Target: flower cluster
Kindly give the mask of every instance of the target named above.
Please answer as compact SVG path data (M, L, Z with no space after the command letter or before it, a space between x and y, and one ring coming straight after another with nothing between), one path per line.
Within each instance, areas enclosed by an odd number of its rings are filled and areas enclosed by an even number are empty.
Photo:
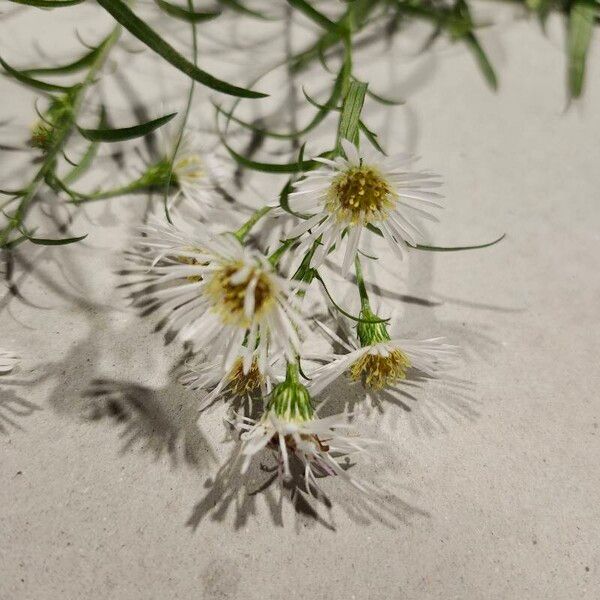
M137 270L142 277L133 296L140 307L151 306L160 314L163 324L173 336L187 342L193 354L181 382L201 396L199 412L219 403L227 407L227 421L240 436L241 474L265 451L276 454L280 482L284 483L299 473L308 494L322 493L317 479L333 475L366 493L370 486L348 473L347 456L366 451L373 441L359 437L350 425L355 414L326 403L329 384L340 378L361 386L365 401L377 402L381 392L396 393L413 374L431 376L450 365L456 349L440 338L412 339L390 335L390 322L372 310L361 267L360 248L363 234L379 232L393 249L392 256L400 258L424 236L419 219L434 219L429 210L440 207L440 195L431 190L440 183L433 173L410 170L411 157L403 155L382 159L372 154L361 154L355 145L342 138L340 153L333 158L315 158L324 167L302 174L288 198L298 220L269 255L261 250L260 236L247 240L249 230L260 221L271 224L285 213L283 207L263 207L235 231L218 231L217 221L192 222L172 212L173 224L154 219L141 229L134 245L142 259ZM348 314L333 303L328 291L313 307L308 300L316 277L325 286L319 269L342 248L341 271L345 276L354 264L360 310L354 319L355 329L339 336L333 329L348 329ZM175 157L173 163L195 171L200 162L185 144L182 158ZM208 189L182 185L186 198L202 203ZM297 267L284 272L281 259L288 253ZM333 327L315 315L328 311L334 316ZM329 351L315 352L317 339L328 344ZM218 203L206 201L207 209ZM327 414L318 414L326 406Z

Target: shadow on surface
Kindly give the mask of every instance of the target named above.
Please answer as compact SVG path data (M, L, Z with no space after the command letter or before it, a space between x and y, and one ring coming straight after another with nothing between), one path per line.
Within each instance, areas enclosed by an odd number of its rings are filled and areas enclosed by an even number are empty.
M155 389L132 382L109 379L93 379L83 395L83 417L90 422L107 421L120 428L120 436L123 440L122 453L138 448L153 455L156 461L163 455L168 455L173 465L178 465L181 461L192 466L202 466L214 461L214 454L197 425L197 398L177 382L173 382L162 388Z
M206 492L194 507L186 524L195 531L205 518L221 522L225 520L229 512L233 513L235 529L243 528L253 516L257 517L263 503L268 509L273 525L284 526L284 514L286 503L293 513L296 530L319 525L333 531L336 529L334 514L334 504L323 490L306 484L303 471L299 461L291 460L292 477L290 481L280 481L278 465L273 454L266 450L261 456L261 460L254 460L246 473L241 473L240 444L237 440L227 460L220 468L215 477L205 481ZM359 524L381 523L391 528L410 524L413 517L428 517L428 513L399 498L395 492L381 489L375 494L365 495L353 488L347 487L343 489L335 489L335 506L342 510L350 519ZM353 468L354 464L347 459L342 465L345 470ZM329 483L339 482L339 477L321 477Z
M13 430L25 430L21 424L20 420L30 416L35 412L42 410L39 406L19 396L14 389L9 389L6 387L11 385L10 377L9 379L0 381L0 434L7 435Z

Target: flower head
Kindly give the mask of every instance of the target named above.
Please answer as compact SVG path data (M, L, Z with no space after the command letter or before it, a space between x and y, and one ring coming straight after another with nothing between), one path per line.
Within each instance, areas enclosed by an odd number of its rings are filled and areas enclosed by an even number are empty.
M172 133L167 136L164 143L165 149L165 157L162 162L172 167L172 182L179 188L179 192L190 202L201 203L203 207L215 205L215 190L224 185L227 179L227 172L223 162L215 153L207 149L196 133L190 130L185 130L180 138Z
M356 146L343 138L342 143L346 158L338 157L334 160L319 158L314 159L325 164L325 168L309 172L304 179L296 184L296 191L289 195L297 212L313 214L288 233L290 237L300 236L309 231L299 249L304 251L317 241L321 242L312 259L312 264L318 267L333 247L339 248L345 233L348 237L341 271L346 274L356 254L363 229L371 224L378 227L396 255L402 260L405 245L417 246L417 239L423 235L416 218L420 217L431 220L437 220L428 210L441 206L438 201L442 197L430 189L439 186L438 178L430 172L414 172L406 169L412 159L408 154L383 159L377 155L360 155Z
M192 390L205 392L198 410L204 410L220 399L227 403L233 411L244 416L252 416L255 412L255 401L269 394L276 379L275 371L271 363L267 365L266 373L261 372L258 365L258 359L256 355L252 358L250 369L245 373L244 369L243 360L238 358L227 372L223 373L222 368L224 358L222 354L212 358L202 355L197 357L189 366L187 371L180 379L181 383Z
M31 129L31 135L29 141L29 146L45 151L51 147L53 139L54 128L50 125L41 120L40 120L34 124Z
M407 379L411 370L432 377L449 366L455 355L456 348L444 342L443 338L433 338L418 340L391 337L388 332L388 325L367 307L363 307L360 314L362 321L357 324L357 339L348 344L323 324L318 324L328 335L348 350L347 354L337 355L329 362L315 370L311 375L314 382L311 386L312 393L318 393L346 372L352 381L362 383L369 397L376 396L379 391L392 389Z
M144 288L146 298L157 302L170 328L207 355L222 355L221 375L230 371L240 358L244 374L248 374L254 362L262 375L267 369L269 356L281 354L291 360L297 355L302 337L308 334L308 329L296 303L295 294L305 287L303 283L288 280L279 275L263 254L246 247L232 234L213 235L202 225L195 225L194 233L186 235L175 228L155 222L145 229L146 237L139 237L139 245L155 253L152 269L155 275L152 285Z
M340 433L349 428L348 415L342 414L318 419L313 408L310 394L307 388L298 381L298 365L288 365L286 380L276 386L269 397L265 412L259 422L245 417L237 421L237 427L243 431L241 453L243 457L242 473L246 472L253 458L267 446L278 455L279 473L282 479L289 480L292 476L291 460L297 460L301 466L307 492L319 489L317 478L328 475L337 475L362 491L366 491L364 485L353 479L335 458L364 450L368 442Z
M226 179L225 169L216 154L208 151L198 142L197 136L185 131L173 160L173 174L184 195L195 200L210 201L212 197L210 193Z

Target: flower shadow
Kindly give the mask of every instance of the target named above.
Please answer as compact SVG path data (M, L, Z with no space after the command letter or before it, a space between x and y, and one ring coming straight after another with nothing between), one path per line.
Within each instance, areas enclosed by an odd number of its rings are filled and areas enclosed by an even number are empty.
M194 507L186 525L195 531L203 520L207 518L221 522L232 512L234 529L240 529L247 525L251 517L257 517L261 511L260 504L265 503L274 526L284 527L286 515L292 510L295 529L299 531L304 528L320 526L332 531L336 530L335 516L338 508L356 523L366 525L375 521L395 529L399 524L408 525L414 516L427 517L428 513L400 498L397 493L379 488L377 494L365 495L356 490L337 490L335 505L321 486L307 485L302 468L299 461L290 461L291 479L283 482L279 477L279 467L273 454L265 451L260 460L253 461L247 472L241 473L240 442L236 441L228 457L215 476L206 481L206 492ZM354 464L349 461L341 465L345 469L353 468ZM337 477L326 477L333 480Z
M108 422L119 428L122 441L121 453L137 449L150 454L157 460L166 454L174 467L182 463L194 467L207 466L213 462L215 457L209 444L196 424L197 416L195 397L189 397L185 389L175 381L163 387L156 389L133 382L102 378L97 378L92 380L82 395L83 400L82 415L88 422L97 423L101 421Z
M0 384L0 434L8 435L11 430L24 430L23 426L18 422L22 419L30 416L36 412L42 410L39 406L19 396L14 389L8 389L3 386L6 384L11 386L11 381L9 380Z
M478 408L483 403L475 394L475 386L467 380L447 375L433 377L412 368L408 373L407 379L392 388L369 393L369 398L365 397L365 390L362 383L351 381L345 374L323 391L324 399L317 410L322 418L347 410L350 414L363 415L382 431L394 432L405 420L415 435L432 436L441 433L446 433L451 425L475 421L480 415Z

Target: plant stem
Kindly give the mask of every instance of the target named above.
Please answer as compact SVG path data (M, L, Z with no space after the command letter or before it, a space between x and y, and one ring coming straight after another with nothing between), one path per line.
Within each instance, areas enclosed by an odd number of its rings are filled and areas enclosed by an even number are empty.
M363 275L362 267L358 253L355 258L355 271L357 283L359 294L361 301L361 307L363 310L368 309L370 310L370 304L366 287Z
M116 26L104 43L103 47L94 61L83 82L73 87L72 105L70 115L55 133L53 142L46 155L43 163L33 179L25 189L15 213L9 220L7 224L0 233L0 247L6 247L9 242L10 235L14 230L22 227L25 218L44 181L51 175L56 165L56 160L73 129L76 117L82 105L86 90L94 81L97 74L103 65L111 49L117 41L121 30L120 26Z
M143 191L152 191L150 190L160 187L158 186L151 186L142 178L141 178L128 184L108 190L87 194L89 193L83 194L76 193L78 197L72 203L79 204L112 198L131 193Z

